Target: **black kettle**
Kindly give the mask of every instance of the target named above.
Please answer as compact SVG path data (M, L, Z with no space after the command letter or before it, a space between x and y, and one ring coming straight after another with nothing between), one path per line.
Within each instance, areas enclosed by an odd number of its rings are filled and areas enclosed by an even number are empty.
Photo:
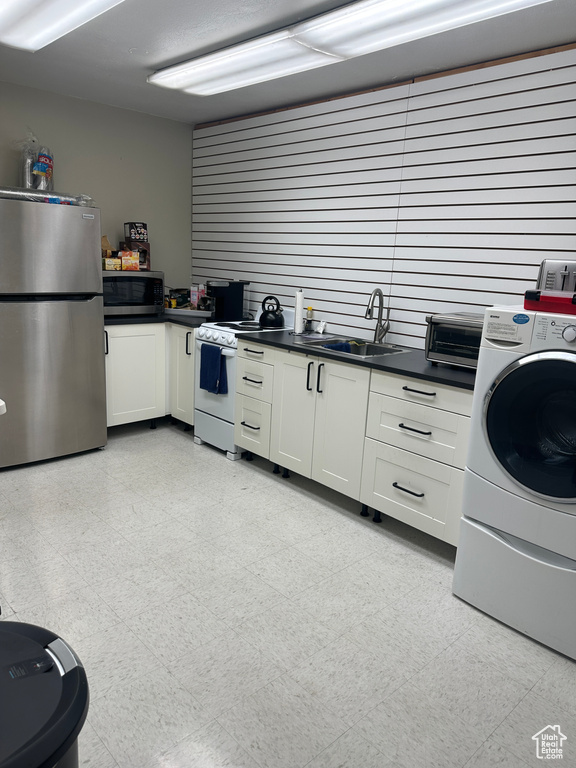
M277 298L273 296L267 296L262 303L262 312L259 319L259 324L261 329L279 328L283 328L284 324L283 311Z

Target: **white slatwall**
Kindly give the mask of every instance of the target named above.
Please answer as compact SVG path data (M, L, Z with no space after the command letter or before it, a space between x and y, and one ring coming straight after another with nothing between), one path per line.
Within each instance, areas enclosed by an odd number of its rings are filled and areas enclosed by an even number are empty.
M392 329L388 339L415 347L423 346L426 313L478 309L496 303L521 303L523 291L534 285L538 266L544 258L576 258L576 49L416 82L194 131L193 204L193 274L195 282L223 278L250 280L253 312L266 294L275 294L284 306L293 306L295 289L303 287L305 299L335 332L352 332L368 338L375 324L362 318L370 290L379 285L390 300Z

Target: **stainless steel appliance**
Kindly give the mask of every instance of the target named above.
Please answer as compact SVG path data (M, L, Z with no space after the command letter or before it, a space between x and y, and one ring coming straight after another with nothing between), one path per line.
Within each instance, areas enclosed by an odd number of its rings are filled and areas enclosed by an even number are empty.
M105 316L132 315L154 315L161 314L164 310L164 273L159 271L112 271L103 273L103 284L104 312Z
M428 324L425 345L425 353L426 359L434 364L441 362L465 368L476 368L478 360L484 315L482 313L461 312L449 314L437 314L425 317Z
M545 291L561 291L571 293L576 293L576 261L565 261L545 259L541 264L537 280L536 290Z
M207 443L225 451L228 459L232 460L241 459L241 450L234 442L236 359L238 341L236 333L254 333L263 332L257 321L206 322L196 330L196 345L194 387L194 442L200 444ZM225 360L228 392L216 394L200 387L201 361L202 345L219 347ZM286 310L287 322L293 323L293 312ZM265 332L278 331L278 328L269 328Z
M100 214L98 209L0 199L0 231L2 235L2 258L0 262L0 398L6 403L6 411L0 419L0 468L74 453L106 445L106 415L102 284L100 244Z

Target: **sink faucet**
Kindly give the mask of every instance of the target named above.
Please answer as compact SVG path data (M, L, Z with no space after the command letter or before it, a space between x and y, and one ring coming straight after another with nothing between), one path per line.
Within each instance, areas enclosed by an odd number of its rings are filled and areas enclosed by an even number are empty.
M384 307L384 297L381 289L377 288L372 291L366 310L365 319L373 319L373 311L376 298L379 299L377 320L373 342L376 343L380 343L386 335L390 327L389 317L390 313L390 306L388 303L386 319L384 322L382 319Z

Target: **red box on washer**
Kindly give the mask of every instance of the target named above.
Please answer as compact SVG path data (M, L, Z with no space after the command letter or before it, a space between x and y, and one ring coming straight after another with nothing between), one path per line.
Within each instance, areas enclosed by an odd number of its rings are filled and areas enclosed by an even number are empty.
M530 290L525 292L524 308L528 310L561 314L567 314L576 315L576 294L572 294L563 292L552 292L546 293L536 290Z

